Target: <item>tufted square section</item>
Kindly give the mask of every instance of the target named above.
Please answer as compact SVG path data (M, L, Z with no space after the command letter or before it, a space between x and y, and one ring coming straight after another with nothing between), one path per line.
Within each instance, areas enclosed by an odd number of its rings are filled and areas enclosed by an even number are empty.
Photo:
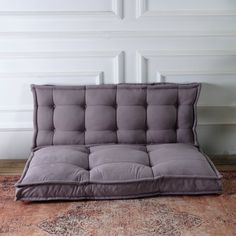
M178 102L178 85L169 84L165 85L162 84L158 85L148 85L147 88L147 104L150 105L176 105Z
M154 176L181 176L185 175L196 176L214 176L214 172L212 168L211 169L208 162L204 156L198 150L197 148L192 145L184 144L161 144L159 145L151 145L147 146L147 150L149 151L150 163L152 167Z
M65 131L55 130L53 135L53 139L54 145L67 145L76 144L80 144L84 143L84 139L85 137L84 132L80 131Z
M46 131L46 130L51 131L54 129L54 120L53 122L54 107L52 105L48 106L43 106L39 105L38 108L37 115L38 129Z
M149 165L149 158L145 148L143 151L140 146L139 149L137 146L133 147L130 145L124 146L126 145L107 145L99 149L94 148L92 152L89 157L90 175L91 181L102 181L100 182L109 181L109 182L114 181L135 180L145 178L152 178L152 171Z
M52 145L53 143L54 128L53 119L54 106L53 99L53 88L41 87L39 88L35 88L35 95L36 93L38 97L34 96L35 100L35 103L36 107L35 107L34 124L37 130L37 138L34 142L36 147L37 146Z
M138 106L138 105L146 107L146 87L145 85L137 84L136 85L132 84L131 85L127 84L120 84L122 85L117 85L117 104L123 106L130 106L134 105Z
M53 145L54 131L52 130L40 130L37 132L37 136L36 145L38 146L42 146Z
M70 106L71 105L84 107L85 103L85 87L83 86L78 86L74 88L62 89L58 88L54 88L53 93L53 100L55 105L63 105L67 106L66 105Z
M118 85L117 90L117 129L118 127L117 133L118 143L146 143L146 86L140 85Z
M194 105L192 104L196 103L196 99L198 95L198 90L196 89L199 85L197 84L193 85L189 84L185 84L178 87L178 98L179 102L178 103L182 105Z
M177 131L176 129L177 135L177 142L182 143L192 143L197 144L196 135L196 116L195 106L198 98L198 91L196 88L189 85L184 85L178 88L178 116Z
M34 153L34 157L31 162L27 174L24 179L24 184L31 183L38 183L41 181L46 182L63 183L61 182L79 181L77 182L89 181L89 172L88 151L85 147L73 146L50 146L38 150Z
M49 86L34 86L33 84L32 88L34 93L35 92L36 93L34 97L38 106L46 106L53 107L54 103L53 98L53 87Z
M87 86L86 91L86 103L85 122L85 126L86 130L85 135L85 140L86 144L101 143L117 143L116 126L116 86L112 85L107 85L105 86Z
M147 108L147 121L148 129L157 130L171 130L169 129L175 130L176 126L177 116L177 110L175 106L173 105L153 105L149 104Z
M172 86L165 86L167 87L159 86L148 86L147 91L147 143L171 143L176 142L177 138L176 137L176 131L178 111L177 112L178 96L178 87Z
M84 108L85 100L85 91L84 86L82 86L75 89L71 88L66 90L58 88L53 90L54 114L53 118L54 124L54 137L53 142L55 145L68 144L84 144L85 134L84 136L85 128L85 106Z
M62 105L56 105L54 109L54 116L53 120L54 122L54 126L56 130L65 131L79 131L84 132L85 121L84 120L85 112L84 107L79 106L75 105L66 105L68 106ZM63 120L62 118L63 116Z

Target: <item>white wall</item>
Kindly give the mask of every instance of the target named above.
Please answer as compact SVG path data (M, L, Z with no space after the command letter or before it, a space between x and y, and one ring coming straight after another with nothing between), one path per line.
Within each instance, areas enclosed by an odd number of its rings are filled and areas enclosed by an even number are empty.
M134 0L4 0L0 0L0 158L26 158L30 150L32 133L32 97L29 87L31 83L43 84L48 83L55 84L82 84L132 82L147 82L160 81L160 74L164 75L167 82L185 82L198 81L204 83L199 103L199 124L198 128L200 141L204 149L210 154L236 154L236 0L230 0Z

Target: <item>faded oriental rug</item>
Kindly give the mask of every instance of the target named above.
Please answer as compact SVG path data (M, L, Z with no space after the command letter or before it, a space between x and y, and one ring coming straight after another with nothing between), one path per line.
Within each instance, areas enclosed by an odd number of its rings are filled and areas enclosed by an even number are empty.
M170 236L205 236L209 235L220 236L224 235L227 236L236 235L236 172L223 172L224 180L224 193L219 196L206 196L164 197L160 197L130 200L96 201L61 202L39 203L14 202L14 183L18 180L19 176L0 176L0 235L9 236L50 236L54 235L59 236L81 235L102 236L137 236L161 235Z

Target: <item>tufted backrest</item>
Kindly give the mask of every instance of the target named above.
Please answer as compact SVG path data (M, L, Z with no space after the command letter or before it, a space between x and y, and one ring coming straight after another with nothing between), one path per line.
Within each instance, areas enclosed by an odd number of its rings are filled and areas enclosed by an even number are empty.
M87 144L85 145L112 143L141 144L168 143L189 143L197 145L196 126L196 105L200 90L200 84L180 84L160 83L158 84L130 84L108 85L72 86L32 85L32 90L34 97L34 131L33 148L48 145L74 145Z

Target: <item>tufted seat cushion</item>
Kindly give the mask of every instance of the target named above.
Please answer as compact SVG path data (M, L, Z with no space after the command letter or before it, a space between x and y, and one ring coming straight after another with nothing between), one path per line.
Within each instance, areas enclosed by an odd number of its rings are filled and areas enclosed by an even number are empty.
M24 175L18 185L17 199L37 201L37 200L68 199L66 200L81 199L107 199L139 197L147 196L171 194L189 194L218 193L221 189L220 175L207 158L195 147L188 144L176 144L140 145L125 145L113 144L89 147L83 146L53 146L45 147L35 151Z
M75 181L81 182L82 181L89 181L89 158L88 160L89 152L86 147L66 146L50 146L38 150L35 152L30 164L30 168L28 169L27 174L24 179L25 183L37 182L58 181L66 182Z
M147 178L152 178L153 176L152 171L149 164L149 159L148 155L144 146L136 146L132 147L132 145L106 145L97 149L93 147L92 152L89 157L90 169L91 169L90 173L90 177L91 181L99 181L103 182L108 181L110 182L115 181L128 181L141 180Z

